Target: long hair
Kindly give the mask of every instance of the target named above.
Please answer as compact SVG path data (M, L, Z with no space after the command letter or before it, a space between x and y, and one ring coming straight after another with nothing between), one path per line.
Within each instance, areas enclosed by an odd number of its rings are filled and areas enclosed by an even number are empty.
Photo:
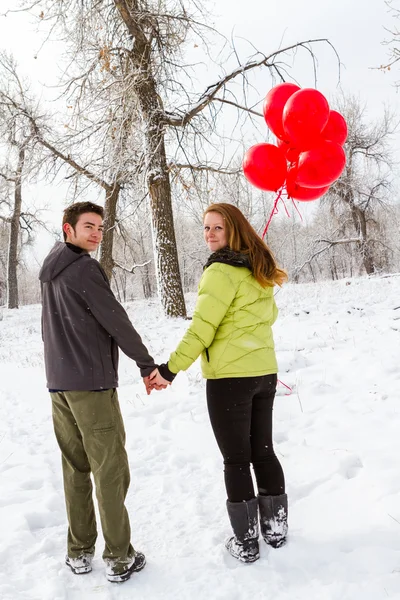
M226 203L215 203L206 208L203 218L210 212L216 212L224 218L228 246L233 250L244 254L248 256L253 275L258 282L263 287L271 287L275 285L281 286L287 279L287 275L285 271L279 268L273 255L269 248L256 232L249 222L242 213L236 206Z

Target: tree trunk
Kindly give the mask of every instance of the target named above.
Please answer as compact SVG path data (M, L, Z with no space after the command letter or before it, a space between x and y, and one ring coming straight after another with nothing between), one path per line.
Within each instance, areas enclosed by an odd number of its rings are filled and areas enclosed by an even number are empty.
M138 96L142 106L142 113L146 118L146 127L145 134L147 182L150 198L155 266L158 292L165 314L171 317L186 317L186 309L180 274L173 217L171 188L166 156L163 124L159 122L158 97L154 87L149 85L145 94ZM153 90L153 96L148 96Z
M157 284L158 293L167 316L176 317L186 317L186 310L180 274L176 244L175 232L173 218L171 191L169 177L167 170L163 134L160 134L160 139L154 152L149 166L148 181L152 219L152 228ZM150 140L152 146L154 141Z
M112 274L114 266L113 253L113 239L115 227L116 216L116 212L120 189L119 184L115 184L114 187L110 188L106 193L104 228L103 240L102 240L100 252L100 263L106 274L111 283Z
M146 182L150 197L153 243L158 293L166 315L173 317L186 317L186 310L179 268L173 217L170 178L167 164L165 146L165 125L163 121L164 113L161 100L158 94L154 74L157 64L153 64L151 51L153 40L146 37L139 18L141 14L136 1L114 0L115 5L134 40L129 59L131 63L129 67L135 79L135 84L132 88L137 97L139 112L142 119L145 151Z
M22 203L22 174L25 158L25 148L20 148L19 152L17 169L15 181L14 200L14 205L10 225L10 233L8 251L7 278L7 307L10 309L19 308L17 266L18 268L18 247L20 228L20 219Z
M143 294L145 299L151 298L152 294L152 288L150 276L150 269L148 264L144 264L143 268L140 271L140 275L142 284ZM141 262L146 263L147 259L146 248L143 236L143 231L140 229L139 234L140 259Z
M370 275L376 272L374 258L367 237L367 224L365 212L353 204L351 205L352 217L356 230L361 240L358 245L362 260L363 265L367 274Z
M368 275L375 273L376 269L375 266L375 262L370 244L368 243L367 230L367 223L365 211L355 204L353 191L351 188L344 193L339 193L340 196L345 203L349 206L353 223L356 231L360 239L358 246L362 261L363 267ZM350 174L352 169L347 169Z
M146 299L151 298L152 294L152 291L150 277L149 266L145 265L141 274L142 285L144 297Z

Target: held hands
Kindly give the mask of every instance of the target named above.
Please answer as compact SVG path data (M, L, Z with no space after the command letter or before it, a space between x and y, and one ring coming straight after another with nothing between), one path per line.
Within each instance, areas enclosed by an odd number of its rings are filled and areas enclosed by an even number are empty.
M149 395L153 389L159 390L164 389L171 384L168 380L164 379L156 368L149 376L143 377L143 381L145 386L147 395Z

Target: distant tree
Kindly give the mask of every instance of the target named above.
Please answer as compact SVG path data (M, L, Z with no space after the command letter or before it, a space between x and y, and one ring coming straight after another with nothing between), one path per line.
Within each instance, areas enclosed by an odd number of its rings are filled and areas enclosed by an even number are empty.
M387 209L392 200L393 186L391 139L397 128L397 122L393 113L385 109L381 118L376 120L368 120L366 110L356 98L344 95L337 103L337 107L347 120L349 131L345 148L347 159L345 170L340 178L320 201L321 205L327 205L330 209L330 228L319 233L309 250L309 257L298 266L297 271L301 271L324 252L331 251L336 252L339 246L347 246L357 253L359 264L368 275L385 268L380 259L382 255L380 250L386 243L382 236L381 227L378 219L380 210Z
M0 56L0 183L2 187L3 209L0 218L9 225L9 235L7 253L7 273L6 277L7 297L7 308L19 308L18 279L18 270L21 230L26 230L29 240L33 234L32 223L38 220L37 216L27 210L23 211L23 184L36 175L39 167L33 156L34 152L34 147L32 131L27 120L17 108L4 99L11 95L22 96L26 97L29 93L28 85L18 77L13 77L15 66L13 58L3 52Z

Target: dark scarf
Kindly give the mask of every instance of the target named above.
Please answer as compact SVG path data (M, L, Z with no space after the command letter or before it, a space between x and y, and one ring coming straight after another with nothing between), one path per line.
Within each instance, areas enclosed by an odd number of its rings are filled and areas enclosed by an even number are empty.
M212 264L217 262L239 267L245 267L251 270L251 266L248 255L233 250L227 246L223 248L218 250L210 255L204 267L204 270Z

